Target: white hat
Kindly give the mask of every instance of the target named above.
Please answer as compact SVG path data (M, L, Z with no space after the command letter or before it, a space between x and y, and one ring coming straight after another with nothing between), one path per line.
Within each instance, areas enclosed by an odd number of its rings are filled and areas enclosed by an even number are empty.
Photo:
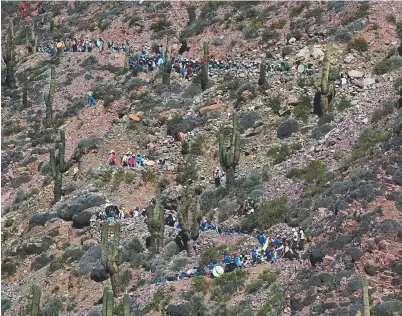
M293 227L292 232L296 232L296 229L294 228Z
M215 277L220 277L223 273L224 275L224 269L220 266L215 266L212 272Z
M111 155L111 153L115 153L114 149L113 151L112 149L110 152Z

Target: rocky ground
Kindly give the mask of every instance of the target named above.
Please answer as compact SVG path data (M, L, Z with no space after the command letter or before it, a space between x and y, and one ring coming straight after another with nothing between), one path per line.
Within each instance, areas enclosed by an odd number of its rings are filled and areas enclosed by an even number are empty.
M32 284L42 286L42 312L47 315L99 315L103 290L111 281L101 262L101 223L93 217L108 203L116 204L126 212L133 207L148 208L157 188L162 188L162 202L165 212L180 216L180 201L189 179L203 189L200 201L201 213L224 227L258 228L268 236L289 235L292 227L303 226L310 241L300 261L257 265L223 282L183 280L157 286L154 281L198 265L207 253L248 249L257 243L253 236L221 236L214 232L202 233L192 244L198 249L189 256L174 243L177 231L166 227L161 254L151 254L146 241L150 234L147 224L137 219L121 220L121 276L125 293L129 294L136 315L159 315L166 307L168 315L196 315L195 310L200 309L210 315L352 315L363 308L361 277L367 277L372 315L396 315L401 311L402 205L402 115L396 104L402 73L401 56L392 56L399 45L395 24L402 19L402 6L397 2L365 3L341 2L222 4L211 2L196 2L196 20L189 22L188 1L174 1L169 3L44 3L45 12L28 19L15 20L17 89L8 89L2 80L2 309L8 315L30 305ZM137 52L144 44L165 43L167 32L175 55L185 41L188 48L183 57L201 58L203 40L210 40L210 51L216 56L246 64L239 70L210 71L208 90L202 91L198 80L185 81L172 72L170 86L163 86L158 72L134 77L124 69L124 57L105 53L66 53L55 59L40 53L27 55L24 47L25 27L30 21L35 27L41 43L71 35L101 36L105 41L129 39ZM292 67L299 59L317 69L322 65L328 39L334 40L331 63L334 73L348 73L353 80L343 87L336 77L336 97L332 113L319 117L312 113L316 75L300 75L294 67L287 74L268 73L264 87L257 86L261 57L275 64L285 56ZM234 187L215 189L211 181L212 170L220 165L217 138L219 133L230 133L233 113L237 114L242 146ZM63 176L63 195L61 201L53 205L53 183L48 160L59 127L66 131L66 158L72 163ZM112 171L104 165L111 148L118 154L129 151L150 157L168 159L168 169L148 171L116 168ZM43 97L49 90L50 62L56 65L57 81L54 103L54 129L44 129L43 124L45 108ZM253 216L243 219L234 215L239 205L248 195L257 200L259 208ZM8 3L2 14L2 35L7 32L9 18L17 8ZM367 39L367 50L348 49L348 43L359 35ZM174 130L183 131L191 153L182 154L182 144L172 138ZM157 18L167 18L173 26L158 33L151 29ZM97 101L96 106L86 107L85 92L90 87ZM115 315L122 315L122 298L115 298ZM390 61L392 67L378 72L381 61ZM23 84L28 88L27 104L23 103ZM140 122L131 121L127 114L135 114L141 118ZM231 294L227 297L218 294L223 291ZM310 260L318 262L313 268Z

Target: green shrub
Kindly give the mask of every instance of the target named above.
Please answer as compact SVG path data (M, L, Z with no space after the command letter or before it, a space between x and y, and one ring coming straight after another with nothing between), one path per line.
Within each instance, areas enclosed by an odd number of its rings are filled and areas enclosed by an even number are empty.
M271 29L275 30L276 29L281 29L286 25L287 21L286 19L281 19L276 22L275 22L270 25Z
M402 87L402 76L400 77L394 81L394 85L393 85L396 90L400 90L398 89Z
M5 222L5 227L11 227L13 225L14 221L12 218L7 218Z
M191 263L191 259L190 259L187 257L177 257L173 259L170 266L173 271L177 271L177 272L182 270L186 265Z
M203 277L195 277L197 278L193 278L193 280L191 284L191 290L192 290L197 293L197 292L205 294L207 293L209 289L211 284L209 280Z
M225 273L218 278L214 279L213 286L213 292L215 296L220 298L224 301L227 301L230 297L230 296L234 294L239 290L243 289L245 286L246 275L247 275L245 270L237 269L229 273Z
M367 155L371 154L373 147L378 143L384 140L384 135L381 130L370 129L366 129L360 136L358 140L354 150L352 152L352 157L351 155L352 160L355 160L363 157Z
M176 182L180 184L185 184L190 180L194 181L197 180L198 170L198 169L195 163L195 156L191 155L188 155L184 163L177 168L177 173Z
M360 52L367 51L368 49L368 44L367 40L363 37L361 36L359 36L352 40L348 43L347 48L349 51L353 49L354 49Z
M262 289L264 284L263 280L259 279L255 280L247 285L245 292L248 294L252 294L257 292L261 289Z
M386 73L390 72L399 68L402 67L402 57L400 56L393 56L390 58L386 58L376 64L374 68L374 73L377 75L382 75Z
M63 304L62 300L58 297L54 297L46 301L46 302L41 310L41 315L46 316L59 316L63 308Z
M270 96L267 101L267 106L271 108L275 114L278 114L281 106L281 101L279 95L273 95L275 96Z
M192 5L191 5L187 7L187 11L189 20L188 23L189 25L193 23L196 19L196 6Z
M123 170L118 170L115 174L113 178L113 181L111 190L114 191L118 190L118 187L119 189L121 183L124 181L125 177L125 171Z
M267 229L276 224L283 222L288 208L287 203L287 194L282 194L284 195L279 196L274 199L267 201L262 202L259 208L245 220L242 224L243 229L250 231L258 227L260 229Z
M294 168L289 171L286 176L289 178L291 178L295 177L306 181L309 183L322 183L325 178L326 172L326 168L325 163L319 160L311 160L305 168L299 169Z
M134 183L133 182L135 178L135 177L134 173L130 172L126 172L124 176L124 182L128 184Z
M153 310L159 311L164 309L164 306L168 305L171 296L172 288L168 286L162 286L157 289L157 290L153 295L152 300L150 305ZM173 290L174 292L174 287Z
M2 279L9 277L16 273L17 266L16 264L12 262L6 261L7 259L1 263L1 275Z
M262 34L262 39L265 43L266 42L270 40L274 40L278 39L280 35L277 31L269 29L265 29Z
M294 108L294 111L293 111L296 118L304 122L305 123L307 123L309 116L311 112L311 106L312 102L311 98L307 95L303 95L301 99L299 104Z
M348 98L344 97L342 97L337 104L337 108L339 112L343 111L348 108L352 106L351 103L351 102Z
M199 156L203 155L204 151L204 147L206 142L206 136L203 134L198 134L192 142L191 141L190 147L190 151L189 151L191 155Z
M148 169L143 170L141 174L141 178L143 182L147 183L148 182L154 182L156 179L156 175L154 171L150 169L146 168Z
M257 277L262 280L263 280L265 286L268 287L276 281L277 277L277 273L274 271L267 269L266 269Z
M292 8L291 12L291 16L294 17L299 16L302 12L304 9L305 8L309 6L311 4L307 2L301 2L299 6L296 6Z
M257 87L256 85L249 82L245 82L247 83L243 83L236 91L236 95L237 99L239 99L244 91L248 91L247 90L252 93L253 97L255 97L257 93Z
M387 101L383 103L381 107L374 110L372 114L371 121L372 123L376 123L386 116L393 113L395 106L395 102L393 101Z
M267 155L268 156L273 158L274 160L273 162L275 165L280 163L286 160L287 157L291 155L291 151L287 144L284 144L284 145L273 147L268 150Z
M341 19L341 23L342 25L346 25L351 23L361 18L363 18L368 15L368 11L369 7L368 1L366 2L362 2L360 5L359 9L358 9L355 11L350 12L346 12Z
M388 14L386 17L386 21L389 23L396 25L396 19L394 15L392 14Z
M200 260L199 258L198 265L201 266L207 266L210 260L215 260L220 261L220 260L222 257L223 246L219 246L221 247L214 247L203 249L200 255Z
M169 20L165 18L158 18L157 21L151 24L150 29L156 32L159 32L165 30L171 26L172 26L172 22Z

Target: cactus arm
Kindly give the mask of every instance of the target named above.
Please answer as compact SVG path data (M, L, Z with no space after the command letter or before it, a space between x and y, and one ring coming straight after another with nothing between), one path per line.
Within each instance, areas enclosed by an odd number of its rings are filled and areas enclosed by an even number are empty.
M101 239L101 256L102 264L104 264L105 265L107 261L108 243L108 223L109 222L105 221L103 223Z
M363 296L364 306L364 316L370 316L370 312L369 297L368 291L367 280L366 278L363 278L362 281Z
M65 131L61 129L59 131L61 140L60 141L58 145L59 153L59 165L60 169L62 172L66 171L65 154Z
M221 133L219 136L219 151L221 164L224 166L225 164L226 156L226 152L224 136Z
M232 164L237 165L239 163L240 155L240 135L238 131L235 132L234 150L233 160Z
M201 87L204 92L207 88L208 80L208 74L209 54L209 41L204 41L203 46L204 58L202 66L201 79Z
M53 178L55 178L57 174L56 167L56 166L55 149L50 149L50 163L51 171Z
M31 316L38 316L39 314L39 309L41 293L41 287L37 285L33 285L32 288L33 297L32 301L31 310Z
M321 90L324 94L328 93L328 80L330 68L330 63L332 47L332 42L329 42L327 45L326 51L324 59L323 70L321 85Z
M123 316L129 316L131 315L130 306L130 298L128 294L125 294L123 298Z
M44 97L46 106L46 127L48 128L52 126L52 118L53 108L52 110L53 104L54 96L56 84L56 73L55 66L51 65L51 75L49 93Z
M113 316L114 302L114 294L112 290L113 289L108 288L107 295L107 301L106 316Z

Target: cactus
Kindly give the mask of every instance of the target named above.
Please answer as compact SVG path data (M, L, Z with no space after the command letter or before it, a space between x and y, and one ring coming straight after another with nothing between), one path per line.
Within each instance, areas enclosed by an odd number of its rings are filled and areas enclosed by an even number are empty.
M39 314L39 309L41 293L41 287L37 285L33 285L32 288L32 292L33 296L31 308L31 316L38 316Z
M316 99L318 100L319 104L317 109L315 109L315 113L322 115L326 111L331 111L334 103L335 93L335 87L334 82L329 80L329 74L331 66L330 63L331 60L332 42L329 42L327 45L323 65L320 69L317 80L314 84L316 91Z
M2 48L2 52L3 60L6 66L6 77L5 81L7 86L12 89L15 88L15 73L14 68L15 64L14 41L14 23L13 18L10 18L10 24L8 32L6 39L7 39L5 44Z
M154 205L153 209L148 212L148 226L151 236L151 244L150 248L153 253L159 253L162 247L164 230L164 210L161 204L161 191L157 188Z
M123 298L123 316L132 316L130 304L130 298L128 294L125 294Z
M126 42L125 53L124 67L126 70L129 66L128 63L130 52L130 45L127 43Z
M204 41L203 46L204 55L203 60L201 71L201 87L204 92L207 88L208 80L208 74L209 54L209 41Z
M362 281L363 296L364 306L364 316L370 316L370 312L369 297L368 291L367 280L366 278L363 278Z
M65 162L65 130L59 130L60 136L60 140L55 142L55 148L50 150L50 163L52 176L55 182L54 185L54 196L53 203L60 201L62 193L62 174L68 170L68 163ZM57 155L56 153L57 150Z
M52 126L53 122L52 123L53 103L55 90L56 84L56 73L55 66L51 65L51 76L50 83L49 94L45 95L44 100L45 98L46 110L46 114L45 125L48 129Z
M114 302L114 297L112 289L109 288L111 287L106 287L104 288L103 297L102 316L113 316Z
M31 35L30 33L31 37L29 38L28 30L26 33L26 47L28 51L29 54L35 53L38 51L37 46L38 41L38 37L35 33L33 25L30 26Z
M181 195L182 197L179 201L177 209L179 222L181 224L182 228L178 235L179 239L177 241L180 246L181 250L186 250L189 257L191 254L190 252L191 248L189 242L191 240L197 240L199 233L199 225L202 215L200 204L200 196L202 192L201 187L193 188L187 185Z
M266 83L266 61L265 57L261 59L260 70L259 76L258 85L262 86L263 85Z
M238 165L240 156L240 135L238 129L237 117L235 114L233 117L233 132L232 139L231 143L229 147L225 146L225 140L222 134L219 135L219 146L220 162L222 166L226 173L226 183L229 187L234 182L235 172L236 166Z
M102 264L104 265L110 276L114 295L117 297L120 295L121 289L121 285L119 275L120 271L119 267L120 255L119 251L120 235L120 223L116 222L114 227L114 231L113 244L110 244L108 240L108 223L104 222L101 239L101 256Z
M169 85L170 83L170 76L172 67L171 64L171 48L169 42L169 36L167 36L166 50L165 54L165 58L166 60L163 66L162 81L164 85Z
M22 98L23 108L27 108L28 106L28 90L26 82L24 82L23 87L23 93Z

